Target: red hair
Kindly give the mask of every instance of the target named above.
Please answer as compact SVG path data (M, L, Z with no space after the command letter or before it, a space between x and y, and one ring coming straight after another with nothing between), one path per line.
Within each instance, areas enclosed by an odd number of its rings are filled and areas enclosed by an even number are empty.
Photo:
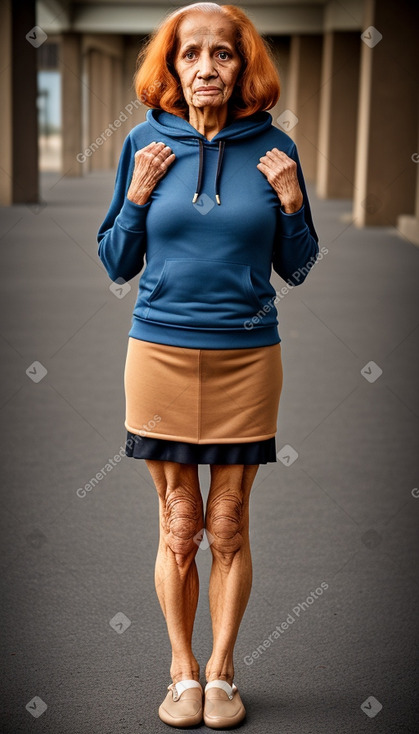
M241 58L242 64L233 93L228 103L233 118L242 118L261 110L271 109L279 99L280 91L279 76L268 44L260 35L251 21L241 9L233 5L220 6L215 3L203 2L184 7L171 12L160 24L139 52L137 59L137 69L134 76L134 85L137 96L148 107L162 109L171 113L186 117L188 109L174 65L180 22L192 12L218 13L228 19L234 24L236 31L236 49Z

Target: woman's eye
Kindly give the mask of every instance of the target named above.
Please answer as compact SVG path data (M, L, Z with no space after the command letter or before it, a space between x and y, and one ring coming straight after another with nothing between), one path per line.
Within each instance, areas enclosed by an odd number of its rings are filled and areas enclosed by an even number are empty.
M223 61L229 59L230 55L227 51L222 51L218 53L218 57ZM189 60L192 60L195 56L195 51L192 50L185 53L185 58Z

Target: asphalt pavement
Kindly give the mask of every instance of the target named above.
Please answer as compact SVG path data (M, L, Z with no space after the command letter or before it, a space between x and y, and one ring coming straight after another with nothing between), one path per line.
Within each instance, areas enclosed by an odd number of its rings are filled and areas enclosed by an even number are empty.
M416 731L418 564L418 318L419 249L403 238L394 226L359 229L354 225L350 200L320 201L308 186L315 224L325 253L304 284L288 291L278 303L284 375L277 434L278 462L260 466L251 494L251 541L253 560L253 587L235 648L235 679L248 712L242 732L270 734L393 734ZM2 471L1 531L2 601L2 731L6 734L41 732L48 734L151 734L170 731L156 714L169 682L170 649L164 620L154 588L154 565L158 536L157 495L144 461L125 457L123 369L138 277L126 294L115 293L97 255L96 232L109 206L115 174L94 173L72 181L51 173L42 175L42 205L0 209L2 272L0 337L2 368L0 387ZM207 589L211 562L210 549L202 548L196 554L201 584L193 647L203 672L212 647ZM203 497L209 490L209 466L199 467ZM274 273L272 281L278 291L285 284Z

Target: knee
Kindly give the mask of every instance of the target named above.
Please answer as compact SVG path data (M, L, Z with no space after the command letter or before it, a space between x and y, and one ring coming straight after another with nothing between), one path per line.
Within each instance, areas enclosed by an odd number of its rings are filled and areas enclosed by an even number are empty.
M225 493L208 503L206 518L206 527L210 535L212 553L220 556L222 560L230 563L235 554L242 548L243 544L246 540L247 529L245 520L246 516L246 509L242 498L233 493Z
M199 546L199 537L196 537L203 526L202 499L194 493L188 492L182 486L167 491L163 502L162 523L163 537L166 544L174 554L176 562L179 566L184 566L194 558Z

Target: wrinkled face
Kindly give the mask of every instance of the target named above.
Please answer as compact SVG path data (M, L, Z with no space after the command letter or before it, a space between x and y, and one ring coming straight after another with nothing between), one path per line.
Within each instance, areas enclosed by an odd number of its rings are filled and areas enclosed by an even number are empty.
M206 106L218 107L224 105L231 97L241 66L241 60L235 45L235 30L234 25L220 14L206 14L197 12L192 13L181 22L178 30L177 49L174 61L174 66L179 77L185 99L188 105L200 108Z

